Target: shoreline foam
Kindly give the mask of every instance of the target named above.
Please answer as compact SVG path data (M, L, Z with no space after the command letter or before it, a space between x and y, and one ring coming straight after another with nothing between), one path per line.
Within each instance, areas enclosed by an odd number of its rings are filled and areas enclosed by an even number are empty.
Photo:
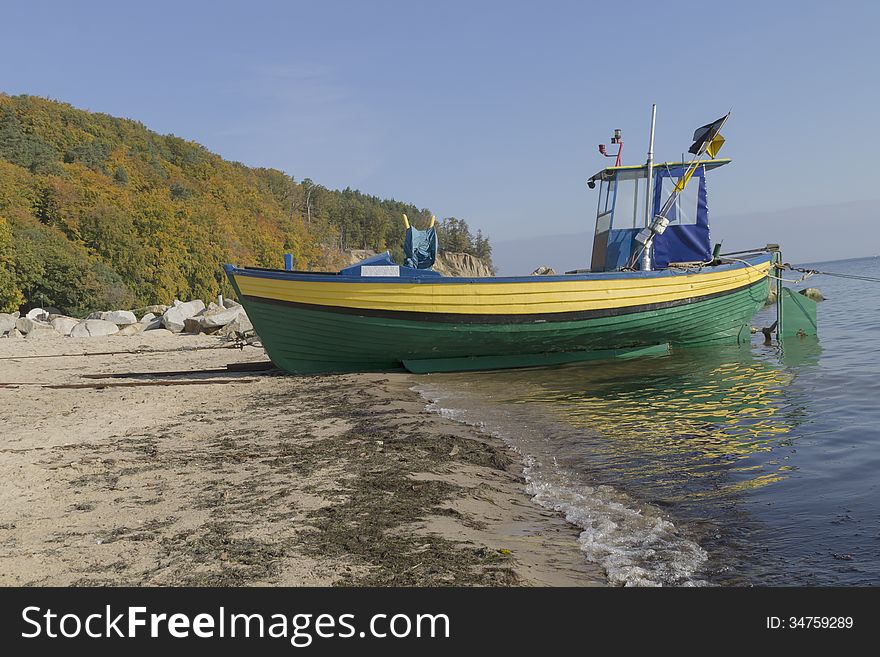
M522 460L526 490L535 504L563 515L568 522L579 531L578 543L585 558L602 568L610 584L622 586L698 586L707 584L698 573L708 560L708 555L699 544L680 535L678 528L656 508L631 499L624 492L605 485L589 485L560 466L552 453L540 455L529 452L528 440L516 440L511 426L503 426L488 415L484 406L480 406L480 420L470 418L471 411L464 408L449 408L443 404L456 405L457 400L442 399L441 388L435 382L415 385L430 409L442 416L471 426L504 442L517 452ZM519 433L526 434L525 426L519 425ZM553 462L543 464L542 459Z

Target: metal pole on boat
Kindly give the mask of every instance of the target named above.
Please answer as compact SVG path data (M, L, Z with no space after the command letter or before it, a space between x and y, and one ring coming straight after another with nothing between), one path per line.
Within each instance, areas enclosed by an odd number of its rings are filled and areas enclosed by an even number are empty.
M773 270L775 274L777 319L776 330L777 342L781 342L781 338L783 334L784 313L783 312L783 291L782 270L779 268L782 263L782 251L777 251L775 255L775 260Z
M647 175L645 221L645 226L650 225L653 218L653 155L656 117L656 104L652 104L652 113L649 143L649 148L647 153L646 170ZM651 250L652 244L649 242L644 248L642 258L641 269L646 271L651 270Z

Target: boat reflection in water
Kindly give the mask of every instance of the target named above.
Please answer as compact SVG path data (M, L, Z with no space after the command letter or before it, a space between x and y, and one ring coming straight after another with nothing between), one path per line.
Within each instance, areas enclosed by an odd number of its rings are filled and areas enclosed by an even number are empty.
M539 502L563 512L585 530L580 540L589 557L603 565L615 584L746 583L743 566L753 551L748 538L762 522L742 505L748 494L788 477L795 429L806 415L806 399L800 399L793 384L799 370L815 362L821 349L816 341L791 345L782 355L776 347L717 347L685 350L660 357L609 361L550 369L435 376L419 388L439 406L498 433L526 457L530 487Z
M663 358L609 363L601 368L566 368L533 374L528 391L518 402L543 404L556 419L595 435L591 441L590 466L612 479L618 467L651 479L668 493L661 497L668 500L696 495L720 496L732 489L751 488L775 481L784 476L785 466L774 459L759 465L746 458L757 452L768 452L786 440L801 415L784 393L794 374L754 358L750 349L697 349ZM676 489L675 483L687 484Z

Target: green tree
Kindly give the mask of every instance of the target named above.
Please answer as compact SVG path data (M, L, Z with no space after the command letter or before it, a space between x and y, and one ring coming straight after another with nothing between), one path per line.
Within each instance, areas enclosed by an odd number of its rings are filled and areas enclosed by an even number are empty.
M107 287L122 280L108 275L101 278L98 273L108 274L105 266L96 266L96 262L89 258L83 247L71 248L69 242L58 232L34 228L18 231L16 238L16 250L14 258L15 274L26 300L32 303L48 304L57 307L66 313L81 316L91 311L109 307L115 290Z
M127 185L129 181L128 175L124 167L120 165L116 169L114 173L114 180L118 183L123 185Z
M64 162L69 163L78 162L92 170L106 173L106 163L111 151L111 145L104 141L96 139L85 143L81 143L74 146L64 155Z
M183 183L179 181L175 181L170 187L169 191L171 199L178 201L184 201L194 196L195 192Z
M492 248L488 238L483 235L481 230L478 229L473 241L474 255L487 263L491 262L491 258Z
M24 298L16 280L13 265L12 231L5 219L0 216L0 312L12 312L22 305Z
M40 173L52 170L58 159L58 151L38 135L27 130L18 117L15 111L9 107L3 107L0 111L0 158L26 168L35 173Z

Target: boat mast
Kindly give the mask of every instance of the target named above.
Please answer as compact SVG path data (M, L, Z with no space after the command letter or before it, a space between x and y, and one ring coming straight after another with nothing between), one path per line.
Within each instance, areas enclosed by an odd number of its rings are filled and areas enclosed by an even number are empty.
M656 115L656 104L652 104L652 113L649 144L647 155L646 167L647 173L645 222L645 226L650 225L653 217L653 155ZM645 246L642 258L641 269L646 271L651 269L651 244Z

